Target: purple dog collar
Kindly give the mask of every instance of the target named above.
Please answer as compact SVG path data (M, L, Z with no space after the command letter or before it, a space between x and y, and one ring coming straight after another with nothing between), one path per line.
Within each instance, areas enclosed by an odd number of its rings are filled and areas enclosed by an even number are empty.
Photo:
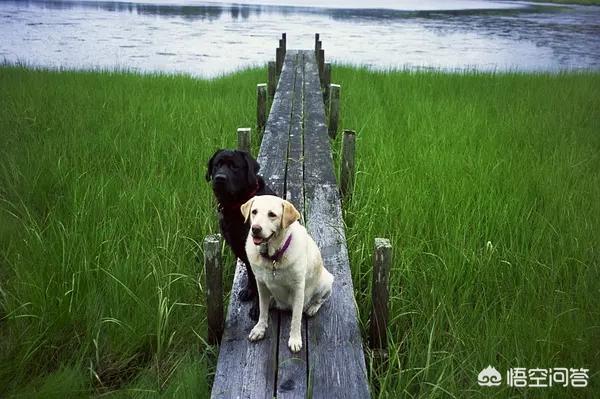
M285 251L286 251L290 244L292 239L292 235L290 234L286 240L283 246L279 249L271 256L267 254L261 253L262 256L267 259L273 262L274 263L278 262L283 255Z

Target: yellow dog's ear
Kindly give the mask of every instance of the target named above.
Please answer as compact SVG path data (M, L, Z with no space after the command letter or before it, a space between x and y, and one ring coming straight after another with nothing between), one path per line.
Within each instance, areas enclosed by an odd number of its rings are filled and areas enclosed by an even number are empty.
M284 199L283 204L282 227L284 230L288 227L293 223L301 218L300 214L295 207L291 203Z
M250 199L240 207L241 212L245 220L245 222L247 222L249 217L251 208L254 200L254 197Z

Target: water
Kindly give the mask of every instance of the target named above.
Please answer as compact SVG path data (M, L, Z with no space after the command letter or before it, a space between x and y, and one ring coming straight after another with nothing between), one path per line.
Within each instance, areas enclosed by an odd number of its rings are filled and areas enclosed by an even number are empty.
M274 58L277 42L282 32L287 32L288 48L313 48L315 31L320 33L328 60L369 66L375 68L421 68L542 71L600 69L600 7L543 5L524 2L472 0L379 0L368 2L370 9L365 9L364 2L331 0L327 3L308 0L292 1L300 7L281 6L274 0L263 0L261 6L243 0L235 5L184 1L135 3L106 1L0 1L0 60L57 68L123 68L141 71L181 72L210 77L253 65L261 65ZM325 4L325 8L315 7L317 3Z

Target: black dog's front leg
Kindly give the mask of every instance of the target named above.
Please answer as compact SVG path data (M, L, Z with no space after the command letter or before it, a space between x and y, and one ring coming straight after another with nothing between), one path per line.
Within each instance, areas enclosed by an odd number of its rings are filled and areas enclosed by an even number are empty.
M246 267L247 273L247 278L246 287L240 290L238 298L244 302L251 301L252 299L253 302L250 309L249 314L252 320L258 320L259 315L259 311L257 289L256 280L254 275L249 264L244 262Z

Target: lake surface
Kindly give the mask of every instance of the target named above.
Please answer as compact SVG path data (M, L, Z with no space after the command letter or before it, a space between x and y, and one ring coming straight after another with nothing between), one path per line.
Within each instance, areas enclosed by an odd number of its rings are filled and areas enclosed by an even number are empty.
M144 71L178 72L210 77L253 65L262 65L274 59L277 42L282 32L287 32L288 48L313 48L315 31L321 34L327 60L368 66L374 68L440 68L446 70L498 70L549 71L591 69L600 70L600 7L538 4L510 1L463 0L377 0L368 2L332 0L325 2L306 0L289 1L294 7L272 0L262 0L260 5L244 0L235 4L180 1L146 1L142 3L106 1L0 1L0 61L48 67L85 69L102 68L122 68Z

